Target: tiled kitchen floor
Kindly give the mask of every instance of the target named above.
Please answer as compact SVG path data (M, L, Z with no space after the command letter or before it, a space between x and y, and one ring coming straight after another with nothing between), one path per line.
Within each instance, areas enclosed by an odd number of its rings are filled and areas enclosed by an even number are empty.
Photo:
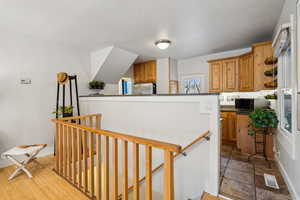
M255 157L250 159L250 162L248 162L248 157L239 152L234 145L222 145L221 158L220 194L235 200L286 200L291 198L286 185L281 174L274 161L270 161L270 166L264 159ZM275 189L265 186L264 178L263 174L265 173L270 174L275 176L280 189Z

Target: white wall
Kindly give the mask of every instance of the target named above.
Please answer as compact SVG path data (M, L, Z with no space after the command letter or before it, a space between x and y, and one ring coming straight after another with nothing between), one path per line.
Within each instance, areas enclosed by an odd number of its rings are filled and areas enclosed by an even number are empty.
M245 53L251 51L251 48L244 48L246 49L241 49L223 52L202 56L195 57L187 59L178 60L178 76L180 88L180 93L184 92L183 83L182 85L182 80L184 76L199 75L203 75L205 80L202 93L203 92L208 92L209 87L208 84L208 77L209 72L208 65L207 61L215 59L237 56Z
M165 94L169 93L169 58L164 58L162 59L158 59L156 60L157 68L156 70L157 74L157 78L156 82L157 88L157 94Z
M54 133L53 124L50 120L55 116L51 113L55 110L56 100L56 74L59 72L65 72L78 75L79 89L79 94L83 94L87 93L87 83L89 79L89 57L87 53L60 45L56 45L52 43L38 40L25 36L7 32L1 31L0 44L0 109L1 113L0 120L0 153L17 145L25 144L46 143L50 146L49 151L52 151ZM32 78L32 84L28 85L20 85L20 78ZM0 160L0 167L6 164L3 160Z
M291 194L293 198L299 200L300 198L300 170L299 172L300 166L300 158L299 160L300 152L300 137L299 133L293 133L296 134L294 138L295 139L294 144L288 142L287 138L278 128L277 139L277 149L279 153L277 157L277 160L290 190ZM280 17L278 21L278 25L274 32L274 36L277 32L277 28L282 24L290 21L290 15L292 14L296 15L296 4L297 0L286 0ZM294 155L295 159L293 159L292 154L292 149L295 144Z
M201 193L205 191L215 195L218 195L219 179L219 155L220 151L219 118L219 104L217 95L209 95L205 96L182 96L128 97L97 97L81 98L83 110L85 114L99 113L103 114L101 125L103 129L161 141L180 145L184 147L200 136L205 132L209 130L211 135L209 142L203 141L196 144L187 152L187 157L179 156L175 161L175 189L176 199L200 199ZM162 169L159 172L154 174L153 180L154 200L162 199L161 196L163 190ZM153 147L153 167L158 166L163 160L163 152ZM140 176L144 176L144 147L140 144ZM129 172L131 172L132 167L131 144L129 144ZM129 178L133 176L129 173Z
M285 0L284 6L283 6L281 14L279 20L278 18L278 22L273 33L273 36L275 36L280 25L286 23L290 22L290 15L292 14L296 15L296 4L297 0Z

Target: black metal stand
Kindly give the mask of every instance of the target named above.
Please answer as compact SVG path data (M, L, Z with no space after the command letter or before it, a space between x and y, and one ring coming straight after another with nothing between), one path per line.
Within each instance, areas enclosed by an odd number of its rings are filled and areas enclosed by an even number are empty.
M70 105L73 106L73 101L72 94L73 96L72 89L72 82L74 79L75 85L76 98L77 108L77 114L79 117L80 113L79 102L78 91L77 80L77 76L75 75L71 76L69 76L69 80L70 98ZM59 101L60 89L60 85L61 85L58 81L57 86L57 91L56 108L56 118L58 118ZM65 85L62 85L63 89L62 104L62 115L64 118L65 114Z
M270 167L270 164L266 154L266 136L269 132L268 128L264 128L261 130L256 130L254 134L254 139L255 153L251 155L248 157L248 161L250 161L250 158L256 155L260 155L263 156L268 163ZM262 136L262 140L258 140L257 137L259 131ZM258 148L256 148L260 145L262 145L262 151L258 151Z

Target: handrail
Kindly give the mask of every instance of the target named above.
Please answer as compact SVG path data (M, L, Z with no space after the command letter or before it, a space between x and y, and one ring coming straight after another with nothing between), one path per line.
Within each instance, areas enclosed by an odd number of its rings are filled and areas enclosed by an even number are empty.
M181 152L181 146L159 141L105 130L101 129L101 114L94 114L84 116L55 119L52 120L56 126L55 140L57 144L55 148L56 155L55 158L55 166L54 171L60 176L64 178L76 188L93 200L108 199L111 194L113 199L117 199L120 189L116 183L118 182L119 160L118 142L122 143L122 199L128 200L128 171L133 169L133 195L135 200L139 200L140 189L139 185L140 151L140 146L145 146L146 183L146 199L152 200L152 147L163 150L164 158L164 187L163 192L164 200L174 200L174 153L177 154ZM132 144L133 167L128 168L128 146ZM112 146L112 155L110 152L110 146ZM112 181L112 189L110 190L111 185L109 181ZM112 166L110 163L110 158L112 158ZM112 169L112 176L109 175Z
M52 122L63 125L67 125L68 127L77 128L81 129L85 131L92 132L99 135L109 136L110 137L117 138L136 143L149 146L158 148L177 153L181 152L181 146L179 145L163 142L156 140L139 137L120 133L115 132L102 129L95 129L84 126L77 124L61 121L63 120L53 119Z
M209 137L210 134L209 131L206 131L206 132L202 134L202 135L198 137L189 144L183 148L180 152L177 152L174 156L174 158L178 157L180 155L185 151L190 148L195 144L199 142L199 141ZM164 166L164 163L161 163L161 164L157 166L157 167L152 170L152 174L154 173ZM145 176L139 180L139 183L142 183L146 178ZM130 186L128 190L131 191L133 190L133 186ZM122 194L120 194L119 196L119 200L121 198Z
M85 118L92 117L101 116L101 114L88 114L90 115L86 115L76 116L70 117L58 118L57 120L63 121L72 120L80 119Z

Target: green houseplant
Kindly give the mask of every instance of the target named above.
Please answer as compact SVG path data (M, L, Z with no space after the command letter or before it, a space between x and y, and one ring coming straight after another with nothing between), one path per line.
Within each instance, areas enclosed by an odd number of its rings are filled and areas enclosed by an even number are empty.
M105 83L101 81L92 81L90 82L89 83L89 88L92 89L96 89L103 90L105 86Z
M254 135L256 131L259 131L264 134L272 134L274 129L276 129L278 125L278 121L279 123L276 113L273 111L275 110L258 108L249 114L250 121L249 124L249 129L248 134L252 136Z
M60 117L72 117L73 115L73 109L74 107L70 105L71 106L65 106L64 109L64 115L63 112L63 106L61 106L59 107L57 112L55 111L54 110L53 114L57 114L59 118Z

